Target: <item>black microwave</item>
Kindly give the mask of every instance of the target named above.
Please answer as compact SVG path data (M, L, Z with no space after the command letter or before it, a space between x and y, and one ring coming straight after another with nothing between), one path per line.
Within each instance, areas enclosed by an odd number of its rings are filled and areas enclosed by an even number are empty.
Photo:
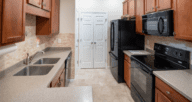
M173 36L174 29L172 28L174 28L173 25L173 10L166 10L168 11L154 12L156 13L147 14L142 16L142 22L143 26L142 31L143 33L151 35L164 36Z

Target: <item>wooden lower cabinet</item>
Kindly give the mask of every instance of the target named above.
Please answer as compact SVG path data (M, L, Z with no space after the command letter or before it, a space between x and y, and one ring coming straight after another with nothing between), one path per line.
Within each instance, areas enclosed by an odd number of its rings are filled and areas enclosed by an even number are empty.
M131 74L130 67L131 69L130 59L127 55L123 55L125 56L124 59L124 79L126 83L129 88L131 87L131 80L130 82L131 78Z
M155 102L191 102L183 96L171 87L158 78L156 76L155 81L155 89L156 87L155 92Z
M155 102L171 102L171 100L170 100L161 92L156 88L155 89Z

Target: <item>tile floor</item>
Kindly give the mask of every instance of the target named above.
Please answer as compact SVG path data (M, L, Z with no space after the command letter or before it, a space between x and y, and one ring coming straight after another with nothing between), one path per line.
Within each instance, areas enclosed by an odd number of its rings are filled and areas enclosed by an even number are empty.
M92 86L93 88L93 101L96 102L134 102L132 98L131 97L130 91L126 84L124 83L120 83L119 85L113 77L109 69L108 68L106 69L81 69L77 71L75 78L75 80L69 83L69 87L82 86Z

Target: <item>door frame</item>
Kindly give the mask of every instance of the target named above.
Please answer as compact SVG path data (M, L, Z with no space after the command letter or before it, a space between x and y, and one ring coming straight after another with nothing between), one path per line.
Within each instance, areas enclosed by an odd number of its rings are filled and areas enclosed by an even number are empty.
M106 14L107 19L106 24L107 22L107 26L108 27L108 16L108 12L80 12L76 11L75 14L75 72L77 72L77 70L81 69L79 65L80 64L79 60L80 62L79 51L79 36L80 38L79 31L80 23L79 23L81 19L81 15L86 13L97 14ZM108 29L109 28L107 28L106 28L105 43L106 41L105 46L106 46L105 51L105 60L106 58L105 64L105 68L107 68L108 56L107 49L108 51L108 43L107 45L108 38L108 34L107 36L108 32Z

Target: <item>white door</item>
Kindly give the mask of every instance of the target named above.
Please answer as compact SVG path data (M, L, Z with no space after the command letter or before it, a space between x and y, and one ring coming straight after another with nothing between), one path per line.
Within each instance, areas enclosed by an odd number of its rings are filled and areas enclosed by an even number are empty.
M80 33L79 52L80 67L83 68L104 68L106 65L106 54L107 48L106 48L107 26L107 15L106 13L102 14L96 13L83 13L81 14L80 23Z
M83 68L93 68L93 15L91 14L83 14L82 16L81 14L80 25L80 43L79 47L80 47L79 51L80 55L79 53L80 61L80 67Z
M106 49L107 51L106 46L106 42L107 26L107 19L106 14L95 14L94 17L94 68L104 68L106 63Z

